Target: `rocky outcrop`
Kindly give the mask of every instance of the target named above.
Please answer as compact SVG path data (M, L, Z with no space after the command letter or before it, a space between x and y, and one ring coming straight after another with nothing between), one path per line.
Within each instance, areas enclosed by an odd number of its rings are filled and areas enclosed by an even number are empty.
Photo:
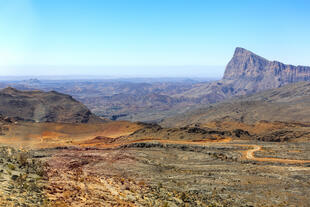
M197 84L185 92L174 95L174 97L181 98L185 100L194 100L195 103L202 104L207 104L219 102L241 95L248 95L262 91L281 87L287 84L299 82L310 81L310 67L304 66L298 66L288 65L275 61L270 61L253 53L254 52L238 47L235 50L233 57L227 65L223 78L219 81Z
M5 117L15 117L20 120L40 122L52 122L75 123L102 122L102 120L96 116L92 114L90 110L85 106L68 95L63 94L53 91L49 92L35 91L20 91L10 87L0 91L0 113Z
M235 51L234 56L228 64L224 73L223 82L232 84L232 87L235 92L244 94L251 93L268 89L280 87L286 84L297 82L306 81L310 81L310 67L303 66L299 66L287 65L277 61L270 61L255 54L245 49L237 47Z

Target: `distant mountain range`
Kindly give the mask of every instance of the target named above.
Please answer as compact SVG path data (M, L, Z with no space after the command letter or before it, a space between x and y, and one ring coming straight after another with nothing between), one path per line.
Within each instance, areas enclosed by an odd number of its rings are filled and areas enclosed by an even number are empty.
M71 95L77 100L82 102L93 112L98 115L112 119L121 119L135 121L159 121L167 117L176 115L200 106L219 102L233 98L237 96L248 95L270 89L278 88L288 84L303 81L310 81L310 67L286 65L276 61L269 61L245 49L237 47L233 56L226 68L223 78L219 81L199 82L188 79L171 81L167 80L159 81L153 80L150 82L141 82L126 80L83 80L45 81L34 79L23 81L12 81L0 83L0 88L11 86L21 90L32 90L39 89L45 91L50 91L52 90Z

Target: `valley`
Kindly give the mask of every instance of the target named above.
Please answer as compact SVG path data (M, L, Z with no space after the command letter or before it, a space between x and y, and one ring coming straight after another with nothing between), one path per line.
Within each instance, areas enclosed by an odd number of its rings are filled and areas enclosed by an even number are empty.
M28 90L56 91L60 93L68 94L82 103L98 116L114 120L121 120L151 122L158 122L177 115L182 115L186 112L208 105L230 100L242 96L254 95L267 90L282 88L285 95L285 85L291 85L286 89L289 94L293 89L292 84L303 82L308 83L310 79L310 67L287 65L277 61L270 61L244 48L237 47L226 67L223 77L215 81L211 79L170 78L137 79L133 78L123 79L111 79L107 78L103 79L51 80L27 79L29 80L4 81L0 82L0 88L13 87L20 90ZM277 120L282 122L283 111ZM299 107L305 107L308 113L308 105ZM259 102L256 107L262 107ZM307 90L305 95L310 95Z
M0 0L0 207L310 207L310 1L304 0L285 1L277 0L220 0L159 0L153 1L137 0Z

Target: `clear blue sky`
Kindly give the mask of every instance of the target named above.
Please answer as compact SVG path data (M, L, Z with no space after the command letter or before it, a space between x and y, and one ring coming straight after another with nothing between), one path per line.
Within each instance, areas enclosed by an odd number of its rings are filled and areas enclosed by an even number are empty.
M310 65L310 0L304 0L133 0L0 0L0 66L0 75L77 75L81 74L100 75L130 74L129 69L135 75L143 74L147 75L164 74L169 70L169 66L173 66L169 74L179 76L191 74L220 76L224 67L232 56L234 49L238 46L246 48L268 59L299 65ZM40 70L46 66L58 66L51 70ZM187 66L176 70L176 66ZM145 71L141 74L141 67L145 67ZM195 66L193 71L189 71L191 66ZM8 71L7 65L11 66ZM105 66L101 68L96 66Z

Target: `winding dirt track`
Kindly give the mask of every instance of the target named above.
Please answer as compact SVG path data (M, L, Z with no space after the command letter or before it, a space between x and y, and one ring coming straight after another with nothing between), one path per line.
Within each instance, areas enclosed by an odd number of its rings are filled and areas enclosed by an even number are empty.
M262 146L251 144L242 144L232 143L232 138L228 137L223 139L215 140L208 139L206 140L188 141L180 140L150 139L130 140L124 140L121 142L115 141L119 137L128 135L141 128L141 126L127 122L113 122L100 125L75 125L69 124L63 125L58 125L54 123L42 123L33 125L33 124L10 126L9 135L1 138L0 143L16 145L23 148L31 148L35 146L39 148L72 145L77 145L83 147L96 147L104 149L111 149L134 143L156 142L164 144L200 145L203 146L214 144L230 144L236 146L247 147L242 153L244 159L262 162L269 162L295 164L303 164L310 163L310 160L301 160L266 157L256 157L254 152L263 151ZM112 142L104 142L99 141L99 143L89 144L78 141L74 141L69 137L80 138L84 140L91 140L98 135L111 138ZM78 136L81 132L82 136ZM29 137L29 139L25 138Z
M89 144L76 142L70 142L71 144L80 146L81 147L97 147L103 149L112 149L131 144L138 143L144 143L157 142L163 144L172 144L193 145L208 146L212 144L229 144L232 140L232 138L228 137L224 139L214 140L208 139L210 140L185 141L181 140L175 140L153 139L143 139L137 140L127 141L120 143L111 142L113 143L107 143L101 142L93 144ZM261 162L285 163L288 164L305 164L310 163L310 160L306 160L286 159L282 158L262 157L256 157L254 152L263 151L262 146L258 145L234 144L231 145L244 147L248 148L244 151L242 151L243 158L249 160ZM8 139L2 139L1 142L6 144L11 143L18 143L21 145L18 147L26 148L29 144L29 148L38 144L38 148L43 148L48 146L53 147L59 146L61 139L57 138L54 144L50 143L49 142L47 146L46 140L41 137L35 142L27 143L30 141L20 140L16 141L16 140L12 138ZM61 144L66 144L65 142ZM115 138L111 138L112 140Z
M274 162L279 163L296 164L303 164L310 163L310 160L304 160L286 159L280 158L262 157L255 157L255 152L260 151L262 150L262 146L256 145L239 145L242 146L252 147L252 149L247 150L243 152L244 157L249 160L264 162Z
M115 144L109 144L99 145L99 148L108 149L124 146L129 144L138 143L144 143L157 142L163 144L173 144L194 145L198 145L202 146L209 145L213 143L228 143L232 141L232 138L228 138L217 140L211 140L189 141L173 140L151 139L144 139ZM262 146L256 145L242 145L239 144L234 146L240 146L249 148L251 148L244 151L242 151L243 157L248 160L263 162L283 163L290 164L303 164L310 163L310 160L306 160L286 159L282 158L262 157L257 157L255 156L255 152L259 151L263 151Z

